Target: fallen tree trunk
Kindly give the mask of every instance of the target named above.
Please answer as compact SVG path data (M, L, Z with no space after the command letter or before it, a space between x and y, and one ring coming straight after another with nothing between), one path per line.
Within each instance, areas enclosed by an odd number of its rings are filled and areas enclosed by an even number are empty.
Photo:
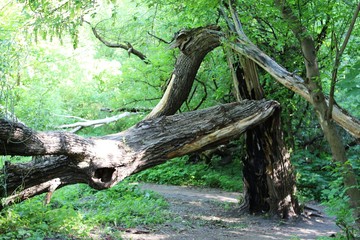
M55 189L71 184L80 183L86 183L96 189L110 188L129 175L162 163L169 159L215 146L238 136L247 130L263 122L270 117L279 107L278 102L261 100L262 101L246 101L218 106L202 110L142 121L133 127L123 132L98 138L84 138L74 134L65 132L36 132L19 123L14 123L4 119L0 120L0 153L4 155L39 156L47 156L43 158L38 158L28 163L13 164L6 161L1 177L5 180L4 188L0 192L2 198L2 204L7 205L48 191L48 199Z

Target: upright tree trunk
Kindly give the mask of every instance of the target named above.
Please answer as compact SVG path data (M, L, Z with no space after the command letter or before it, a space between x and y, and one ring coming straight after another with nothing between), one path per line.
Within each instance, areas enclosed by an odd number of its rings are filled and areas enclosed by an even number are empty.
M300 42L306 69L306 79L305 84L309 92L315 110L326 139L331 149L333 159L338 162L341 163L344 169L343 174L344 183L347 193L350 198L349 201L350 205L354 210L354 216L358 224L360 225L360 190L358 187L357 178L352 168L351 164L348 163L344 145L341 140L341 137L337 131L334 123L329 112L329 107L326 102L326 99L322 90L320 75L317 58L317 54L313 38L308 34L306 30L302 25L299 19L295 16L287 2L283 0L275 0L275 4L280 10L284 19L289 23L294 34L299 41Z
M272 214L276 214L283 218L288 218L297 215L299 212L298 202L295 196L295 175L290 162L290 156L284 145L280 119L280 107L274 115L263 124L251 129L246 132L246 141L247 157L243 160L244 168L243 167L244 182L245 204L248 204L250 212L255 213L269 212ZM229 54L229 49L227 55L229 66L233 75L236 96L238 100L245 99L254 99L258 100L264 98L263 90L260 84L257 72L257 67L254 61L244 56L236 55L236 53ZM228 27L242 39L248 39L244 33L238 16L230 1L229 8L233 21L228 21ZM223 15L227 14L223 11Z
M247 156L243 161L244 188L245 200L244 204L248 204L249 212L258 213L269 212L272 214L276 214L283 218L293 217L299 213L299 209L297 201L295 197L295 175L290 162L290 156L284 145L280 119L280 107L274 115L261 125L247 131L246 134L246 142ZM262 99L264 96L258 77L255 63L251 60L247 58L239 56L240 60L236 62L228 54L229 65L232 70L232 74L235 82L238 82L236 91L238 96L242 99Z

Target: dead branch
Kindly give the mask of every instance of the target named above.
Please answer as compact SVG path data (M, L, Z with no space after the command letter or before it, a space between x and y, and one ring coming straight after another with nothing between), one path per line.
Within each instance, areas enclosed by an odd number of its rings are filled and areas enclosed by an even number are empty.
M110 124L108 123L119 121L117 120L121 119L137 113L124 112L124 113L114 116L105 118L103 119L91 120L87 120L70 124L61 125L57 127L58 129L75 128L76 130L77 131L85 127L87 127L92 126L97 127L101 126L105 124ZM73 116L69 116L67 117L71 117Z
M113 48L120 48L126 50L130 57L130 54L133 54L140 58L144 63L149 64L150 62L148 58L142 53L134 48L129 42L125 43L113 43L106 40L101 36L100 35L96 29L96 28L98 24L94 27L88 22L84 20L85 23L89 24L95 37L101 42L108 47Z

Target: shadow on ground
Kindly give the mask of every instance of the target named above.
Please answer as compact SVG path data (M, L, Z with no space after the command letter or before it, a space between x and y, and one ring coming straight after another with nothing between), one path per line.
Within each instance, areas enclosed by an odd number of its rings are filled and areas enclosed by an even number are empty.
M189 239L204 240L217 239L221 240L226 239L252 239L256 240L275 239L315 239L319 237L328 237L334 234L339 230L332 219L326 216L309 218L299 217L299 219L291 221L285 221L278 219L270 219L264 216L241 215L235 210L239 207L238 202L241 197L241 193L231 193L215 189L149 184L139 184L141 189L154 191L163 196L170 204L170 214L172 220L151 229L135 229L122 233L123 239L144 240L157 240L161 239L174 240L185 240ZM313 205L311 207L323 212L321 206Z

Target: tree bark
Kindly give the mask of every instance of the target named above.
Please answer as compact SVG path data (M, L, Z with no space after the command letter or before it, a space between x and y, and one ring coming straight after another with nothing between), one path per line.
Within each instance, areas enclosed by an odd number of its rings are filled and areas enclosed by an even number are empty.
M71 133L61 132L36 132L19 123L14 123L4 119L0 120L0 153L6 155L37 156L47 156L43 158L37 158L28 163L14 164L7 162L2 170L2 177L5 181L4 187L0 192L4 204L10 204L49 191L49 197L55 189L66 185L78 183L86 183L96 189L103 189L111 187L129 175L162 163L169 159L212 147L234 138L251 128L266 121L279 107L278 102L261 100L262 101L246 101L218 106L198 111L141 121L133 127L123 132L98 138L84 138Z
M190 93L195 77L200 65L207 53L208 53L220 45L220 36L219 32L220 28L218 26L210 25L210 26L180 31L176 34L171 45L172 49L178 47L180 50L180 54L176 62L173 73L172 73L169 84L162 98L146 118L147 119L170 115L174 114L179 109Z
M238 38L236 42L228 42L229 46L235 51L249 58L255 62L272 76L276 80L289 89L293 91L301 96L311 104L314 104L313 99L308 89L305 84L306 81L299 76L287 70L276 62L252 43L246 40ZM360 140L360 121L354 117L350 115L347 111L343 109L334 102L334 106L332 114L332 119L340 126L356 138ZM326 103L328 103L328 97L324 96Z
M244 193L244 197L243 210L248 208L251 213L259 213L268 212L273 215L277 215L283 218L287 218L295 216L300 213L298 202L295 196L295 176L294 171L290 162L290 155L284 145L280 119L280 108L276 113L263 124L250 129L246 133L246 147L247 157L243 159ZM257 67L254 61L244 56L234 54L227 54L229 66L230 67L236 88L236 95L238 99L249 99L258 100L264 98L264 93L259 80L257 72ZM228 24L229 28L236 32L239 37L246 40L247 38L242 29L240 21L234 8L230 3L229 8L235 26L233 27L229 21Z
M244 182L249 200L249 211L255 213L259 213L268 212L273 215L277 215L283 218L289 218L298 215L300 212L298 202L295 196L296 186L295 173L290 161L290 155L284 145L282 134L280 118L280 108L276 113L263 124L247 131L246 135L247 157L244 162L244 167L243 171L244 177Z
M246 149L247 155L243 162L244 166L243 170L244 180L244 197L245 201L251 213L261 213L265 212L285 218L293 217L300 213L298 202L295 196L296 187L295 184L296 180L293 168L290 161L290 155L284 144L280 118L280 107L276 113L263 124L250 129L246 133ZM265 96L259 80L256 63L248 57L235 53L228 55L228 61L237 90L237 98L259 100L264 98ZM226 12L222 9L222 13L227 20L228 26L234 33L235 31L240 39L248 39L243 30L240 20L231 0L228 6L233 22L226 16Z

